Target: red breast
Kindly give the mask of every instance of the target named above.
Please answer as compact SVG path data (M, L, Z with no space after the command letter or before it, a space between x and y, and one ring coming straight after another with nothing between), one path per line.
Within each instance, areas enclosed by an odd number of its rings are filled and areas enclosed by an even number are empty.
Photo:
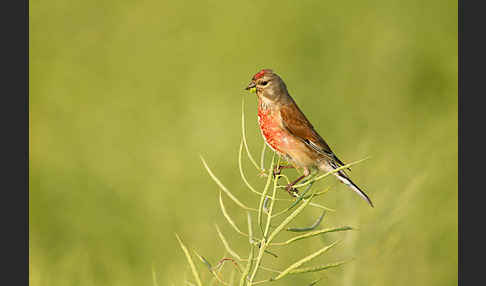
M263 108L260 100L259 99L258 110L258 120L260 129L265 140L268 145L275 151L279 153L284 154L284 153L279 146L281 143L281 139L285 136L284 131L280 127L279 117L273 113L271 108Z

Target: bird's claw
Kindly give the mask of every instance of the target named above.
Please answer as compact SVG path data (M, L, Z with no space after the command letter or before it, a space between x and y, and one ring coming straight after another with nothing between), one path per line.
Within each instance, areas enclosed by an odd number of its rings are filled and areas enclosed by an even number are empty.
M273 173L273 178L275 178L279 175L281 174L281 169L279 168L274 168Z
M285 166L279 165L281 166L275 166L273 169L273 177L275 178L279 175L281 174L282 170L283 169L287 167Z
M297 197L298 195L298 190L294 188L292 184L288 184L286 187L286 191L293 197Z

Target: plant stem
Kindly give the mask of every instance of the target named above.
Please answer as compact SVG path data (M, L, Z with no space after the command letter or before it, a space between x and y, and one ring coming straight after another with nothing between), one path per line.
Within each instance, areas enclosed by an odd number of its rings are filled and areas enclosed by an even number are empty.
M275 201L276 194L277 188L277 177L273 181L273 190L272 197L269 209L268 210L267 216L267 220L265 228L261 242L259 251L253 272L250 278L249 285L251 286L260 268L260 264L261 264L264 253L268 245L267 243L267 239L270 228L270 226L272 218L272 214ZM270 169L271 171L273 167L273 159L272 161L272 165ZM280 159L278 162L280 163Z

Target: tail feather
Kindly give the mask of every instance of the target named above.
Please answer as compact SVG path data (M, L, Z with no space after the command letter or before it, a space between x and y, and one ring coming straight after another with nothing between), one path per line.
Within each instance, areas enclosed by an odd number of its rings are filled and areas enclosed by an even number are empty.
M335 172L336 177L342 182L349 187L364 199L369 203L371 207L374 207L372 202L365 192L363 191L355 184L345 175L340 171L336 173Z

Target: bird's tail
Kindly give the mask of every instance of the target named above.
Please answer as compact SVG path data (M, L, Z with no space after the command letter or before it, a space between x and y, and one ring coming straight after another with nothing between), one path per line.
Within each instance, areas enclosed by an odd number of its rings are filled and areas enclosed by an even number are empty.
M343 183L349 187L364 199L369 203L371 207L374 207L372 202L365 192L363 191L346 176L343 172L340 171L333 174Z

